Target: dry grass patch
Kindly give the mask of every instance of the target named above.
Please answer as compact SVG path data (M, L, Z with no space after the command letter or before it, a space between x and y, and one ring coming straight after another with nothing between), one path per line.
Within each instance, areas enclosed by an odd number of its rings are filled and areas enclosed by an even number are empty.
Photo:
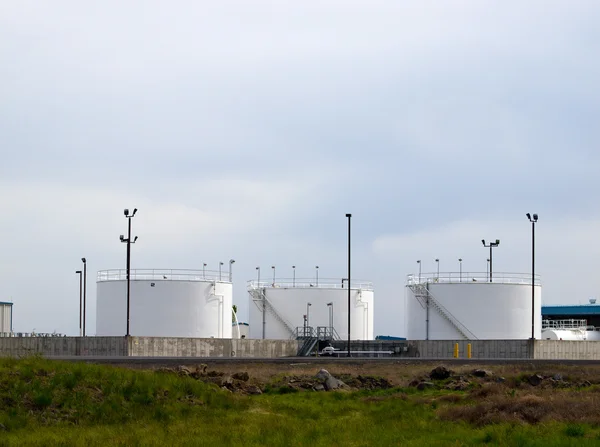
M541 422L550 421L596 425L600 425L600 397L595 393L568 391L541 390L520 395L511 390L511 392L497 392L499 388L489 387L494 393L476 396L477 390L470 394L470 397L482 399L474 404L460 405L440 410L438 414L444 420L458 420L467 422L476 426L482 426L490 424L513 423L537 424Z

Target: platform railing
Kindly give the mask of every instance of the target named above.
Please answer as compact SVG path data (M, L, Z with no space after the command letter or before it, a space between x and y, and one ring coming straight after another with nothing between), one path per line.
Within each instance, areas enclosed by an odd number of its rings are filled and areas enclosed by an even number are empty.
M273 281L272 277L270 280L261 280L260 282L253 280L247 282L249 289L264 288L303 288L348 289L348 283L346 279L326 278L319 278L318 282L315 278L275 278ZM351 289L373 290L373 283L359 280L353 280L351 283Z
M221 272L212 270L166 269L130 269L130 280L153 280L157 281L166 280L189 281L212 281L229 282L229 271L223 270ZM100 270L97 274L97 282L127 280L127 269L112 269L110 270Z
M482 283L509 284L531 284L531 274L521 273L493 272L491 280L488 272L438 272L428 273L414 274L407 274L406 285L445 283ZM541 285L541 279L540 275L535 275L535 285Z

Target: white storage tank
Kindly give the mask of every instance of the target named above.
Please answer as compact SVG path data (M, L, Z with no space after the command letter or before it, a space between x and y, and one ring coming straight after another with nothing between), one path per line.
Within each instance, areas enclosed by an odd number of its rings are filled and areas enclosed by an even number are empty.
M570 340L583 341L588 340L588 331L583 330L569 329L547 329L542 332L541 337L542 340Z
M10 336L13 331L12 326L12 317L13 303L5 302L0 302L0 336Z
M130 335L137 336L216 338L232 338L232 284L228 280L228 273L198 270L131 269L130 274ZM98 272L97 283L97 299L96 336L120 336L126 334L127 297L126 270L105 270Z
M473 339L489 340L530 339L532 332L532 295L531 274L494 273L491 283L486 273L438 273L408 276L406 288L407 322L407 339L412 340L450 340ZM541 283L537 275L534 290L535 339L541 339Z
M348 329L348 283L339 279L322 279L318 282L313 279L278 280L265 282L250 281L248 287L250 303L250 338L283 339L295 338L300 333L304 333L305 327L315 335L318 330L327 330L332 327L335 332L326 334L327 338L347 339ZM350 292L350 308L351 326L350 336L352 340L374 340L373 322L374 318L374 293L372 283L353 280Z
M243 322L235 323L235 321L232 325L232 338L240 339L241 338L250 338L249 325L248 323Z

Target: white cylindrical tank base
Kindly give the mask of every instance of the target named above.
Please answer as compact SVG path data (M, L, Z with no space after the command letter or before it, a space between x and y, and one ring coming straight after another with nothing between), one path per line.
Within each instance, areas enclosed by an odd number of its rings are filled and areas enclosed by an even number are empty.
M130 281L130 335L135 336L214 338L232 338L232 283L199 278L188 275L155 275L149 279L134 279ZM121 278L102 280L100 274L97 284L97 303L96 336L122 336L126 334L127 320L127 281Z

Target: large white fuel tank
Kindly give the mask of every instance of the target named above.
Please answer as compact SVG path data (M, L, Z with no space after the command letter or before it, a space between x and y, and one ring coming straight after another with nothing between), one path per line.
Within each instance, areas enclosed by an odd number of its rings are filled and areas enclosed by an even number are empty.
M538 276L534 287L534 300L532 309L532 294L531 275L510 273L494 273L491 282L486 273L473 273L461 272L460 276L454 273L436 273L408 276L406 288L407 310L407 339L412 340L425 340L496 339L500 340L517 339L529 339L532 335L532 310L534 316L534 335L537 340L541 335L541 286Z
M317 328L333 328L336 339L348 339L348 283L339 279L322 279L318 281L311 279L296 279L292 280L280 279L270 282L260 282L252 281L248 282L250 318L250 338L283 339L293 338L306 327L316 332ZM350 292L350 339L355 340L374 340L373 322L374 318L374 294L372 282L352 281Z
M232 285L227 276L219 272L196 270L186 270L132 269L130 279L130 335L137 336L219 338L232 338ZM98 272L97 285L97 301L96 336L117 336L126 334L127 320L127 283L125 270L104 270Z

